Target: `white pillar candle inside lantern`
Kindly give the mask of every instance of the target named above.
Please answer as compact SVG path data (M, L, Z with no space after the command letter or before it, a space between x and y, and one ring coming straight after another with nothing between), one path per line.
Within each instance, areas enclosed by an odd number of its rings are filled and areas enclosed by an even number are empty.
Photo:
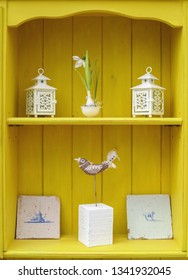
M88 247L107 245L112 244L113 240L113 208L109 206L102 203L98 203L96 207L96 204L85 204L79 205L79 228L78 237L79 241Z
M145 115L151 117L154 115L158 115L162 117L164 114L164 92L165 88L162 87L155 84L155 80L159 80L156 77L151 74L152 70L152 68L147 66L146 70L146 74L138 78L138 79L143 80L141 84L131 88L132 90L132 114L134 118L138 115Z
M36 78L32 79L35 80L35 85L27 89L26 90L26 112L27 116L28 116L32 115L36 117L42 115L40 116L45 116L49 115L53 117L55 115L56 111L56 88L53 87L47 84L47 80L51 80L42 74L44 74L44 70L42 68L38 68L38 74L39 74Z

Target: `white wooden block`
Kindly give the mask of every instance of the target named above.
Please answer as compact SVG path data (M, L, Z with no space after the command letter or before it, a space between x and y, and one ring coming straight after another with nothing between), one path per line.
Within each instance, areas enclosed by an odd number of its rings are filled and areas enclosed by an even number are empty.
M98 246L112 244L113 242L113 208L107 205L98 202L97 206L94 204L85 204L79 205L79 228L78 237L79 241L88 247Z
M52 196L18 196L17 217L16 239L32 239L51 238L56 239L60 238L60 201L58 197Z
M128 239L172 239L173 234L172 233L171 209L170 204L170 200L169 195L127 195L127 209L128 231Z

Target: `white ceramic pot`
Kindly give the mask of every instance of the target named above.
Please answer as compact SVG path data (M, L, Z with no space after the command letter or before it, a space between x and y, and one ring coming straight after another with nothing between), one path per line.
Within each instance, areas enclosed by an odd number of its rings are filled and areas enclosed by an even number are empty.
M93 117L99 114L100 110L101 107L99 106L89 106L83 105L85 106L81 106L81 108L83 115L85 115L87 117Z

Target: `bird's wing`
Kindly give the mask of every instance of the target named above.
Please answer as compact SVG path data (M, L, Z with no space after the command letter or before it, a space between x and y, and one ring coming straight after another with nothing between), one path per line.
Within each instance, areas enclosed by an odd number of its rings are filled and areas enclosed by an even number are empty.
M101 164L93 164L89 165L86 167L84 171L93 175L98 173L102 171L103 167L103 165Z

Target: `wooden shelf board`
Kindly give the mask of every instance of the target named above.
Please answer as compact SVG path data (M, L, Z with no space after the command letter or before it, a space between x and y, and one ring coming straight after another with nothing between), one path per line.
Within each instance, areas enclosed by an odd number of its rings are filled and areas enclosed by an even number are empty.
M90 249L78 241L77 236L63 236L58 240L14 240L10 245L8 249L4 254L5 259L20 258L39 259L43 258L48 259L69 259L73 258L78 259L97 259L132 258L139 258L143 257L152 258L181 258L186 257L186 252L182 252L179 247L175 240L127 240L126 235L115 235L114 240L112 245L92 247Z
M32 118L26 117L12 117L7 119L7 121L8 125L12 126L27 125L176 125L174 126L183 124L182 123L182 118L172 118L168 117L160 118L153 117L151 118L139 117L133 118L129 117L125 118L121 117L98 117L94 118L80 117L53 117L55 118L47 117L40 117L36 118L30 117Z

